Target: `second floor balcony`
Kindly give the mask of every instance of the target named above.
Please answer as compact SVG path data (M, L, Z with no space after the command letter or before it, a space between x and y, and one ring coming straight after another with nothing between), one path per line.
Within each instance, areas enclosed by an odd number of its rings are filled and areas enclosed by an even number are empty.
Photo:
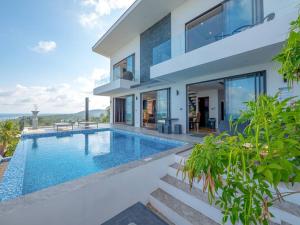
M297 17L298 9L296 4L286 4L284 8L271 8L268 4L262 12L263 7L259 3L265 3L261 0L243 1L228 0L189 22L186 25L184 33L179 33L173 32L171 39L171 55L170 59L152 66L150 70L150 79L187 79L195 76L211 74L233 69L240 67L271 62L273 57L278 53L287 37L290 22ZM239 4L243 2L247 3L251 2L256 4Z
M112 76L108 76L102 79L95 82L95 86L94 91L93 90L94 95L105 96L110 96L115 94L119 94L127 91L130 90L131 86L135 85L139 83L137 79L135 79L135 77L133 73L129 72L126 72L118 74L114 73Z
M109 96L114 94L118 94L123 92L129 90L132 85L136 84L135 73L135 58L134 54L133 54L124 59L117 63L113 66L113 71L112 76L108 76L105 78L101 80L96 82L96 87L94 90L94 95Z
M94 95L105 96L110 96L115 94L119 94L128 91L131 87L132 86L136 84L136 82L135 80L131 80L120 78L118 79L105 79L98 81L95 83L95 87L93 91Z

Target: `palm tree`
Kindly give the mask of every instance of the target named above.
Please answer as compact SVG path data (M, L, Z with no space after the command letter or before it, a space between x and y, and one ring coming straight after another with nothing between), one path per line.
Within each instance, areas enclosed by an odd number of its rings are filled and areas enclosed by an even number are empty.
M9 147L15 143L19 136L20 132L16 124L12 121L5 121L1 123L0 124L0 154L1 156L5 156L5 154L9 149Z

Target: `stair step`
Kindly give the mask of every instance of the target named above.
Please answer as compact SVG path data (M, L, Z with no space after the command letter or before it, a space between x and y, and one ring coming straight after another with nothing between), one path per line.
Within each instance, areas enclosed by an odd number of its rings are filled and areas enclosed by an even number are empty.
M176 187L176 188L181 190L190 195L191 195L199 200L209 204L208 196L207 192L204 192L200 189L195 187L191 188L190 187L187 183L173 177L169 175L164 176L166 177L161 178L161 180L172 186ZM214 207L218 209L220 209L219 206L215 205L211 205Z
M211 219L189 206L172 196L166 192L159 188L151 194L150 199L150 203L156 208L170 220L174 223L178 225L204 225L208 224L212 225L216 225L219 223L217 223Z
M159 187L166 192L179 200L185 204L191 207L197 211L203 214L217 223L222 223L222 220L223 216L219 207L215 205L211 205L208 200L208 194L197 188L194 188L190 189L189 185L175 178L168 175L160 179Z
M177 179L183 180L183 175L181 171L178 171L181 166L179 165L181 164L175 163L171 165L170 165L168 169L168 175L169 175ZM198 183L196 183L198 182L194 183L194 187L198 188L198 189L202 190L203 184L202 186L202 182ZM185 179L184 182L188 184L188 179Z
M278 201L274 203L273 207L280 209L280 210L288 212L298 217L300 217L300 206L296 204L289 202L285 201L281 201L281 202ZM300 218L299 219L300 221ZM300 225L300 222L299 223Z
M203 182L195 183L191 191L189 189L188 179L184 180L182 178L182 172L177 170L182 166L179 164L174 162L169 168L168 173L168 177L163 177L162 180L163 181L191 195L208 204L207 193L202 193ZM300 205L294 203L289 200L289 201L276 202L269 210L276 216L272 220L277 223L280 223L280 220L287 224L300 224L298 221L300 221ZM219 208L217 206L213 205L215 208Z

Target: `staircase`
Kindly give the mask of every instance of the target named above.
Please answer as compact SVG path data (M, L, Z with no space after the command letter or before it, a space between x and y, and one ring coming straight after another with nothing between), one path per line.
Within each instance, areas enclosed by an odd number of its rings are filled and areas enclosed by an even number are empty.
M202 184L195 184L194 188L191 191L187 181L182 181L182 172L177 173L179 167L179 163L187 157L187 153L180 155L175 155L175 163L169 167L166 175L160 179L158 189L151 193L149 200L151 207L155 209L164 217L169 221L177 225L211 225L222 224L222 214L218 206L209 204L207 194L202 192ZM295 195L287 198L286 197L284 202L276 203L270 210L275 217L272 220L271 224L276 225L300 225L300 195ZM285 188L280 191L287 191Z

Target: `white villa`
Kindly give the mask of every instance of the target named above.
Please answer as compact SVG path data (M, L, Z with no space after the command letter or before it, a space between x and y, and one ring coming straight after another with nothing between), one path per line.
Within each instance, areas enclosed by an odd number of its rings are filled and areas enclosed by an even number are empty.
M96 129L75 129L71 131L62 131L54 130L49 133L30 133L21 141L8 166L8 173L4 174L4 182L0 184L0 225L144 225L215 225L222 224L223 215L219 207L209 203L207 193L203 191L203 179L191 189L188 180L183 178L180 164L186 160L194 146L208 133L228 129L229 118L238 118L241 110L245 108L244 102L255 99L261 93L272 95L279 93L281 99L291 96L300 96L300 85L290 90L282 76L278 74L279 65L272 60L281 50L289 32L290 22L298 17L300 6L300 0L136 0L133 4L101 38L93 47L93 51L110 59L110 78L99 82L94 90L94 95L110 97L110 123ZM271 225L300 225L300 194L286 196L284 201L277 202L268 209L272 212ZM300 186L297 182L294 186L285 186L280 184L278 190L283 193L300 190ZM267 146L263 145L265 154ZM5 199L1 200L1 192Z
M263 93L274 95L280 91L282 98L300 94L299 86L288 92L284 79L277 73L279 66L272 59L281 49L289 31L289 24L291 20L296 18L299 8L299 0L230 0L226 1L216 0L137 0L93 47L93 51L111 59L110 82L100 82L94 90L94 95L110 96L111 112L110 123L115 124L124 124L137 127L156 129L159 121L164 120L169 121L174 132L174 124L180 124L183 133L196 133L211 128L226 127L226 122L231 115L235 119L244 107L244 102L255 99L258 94Z

